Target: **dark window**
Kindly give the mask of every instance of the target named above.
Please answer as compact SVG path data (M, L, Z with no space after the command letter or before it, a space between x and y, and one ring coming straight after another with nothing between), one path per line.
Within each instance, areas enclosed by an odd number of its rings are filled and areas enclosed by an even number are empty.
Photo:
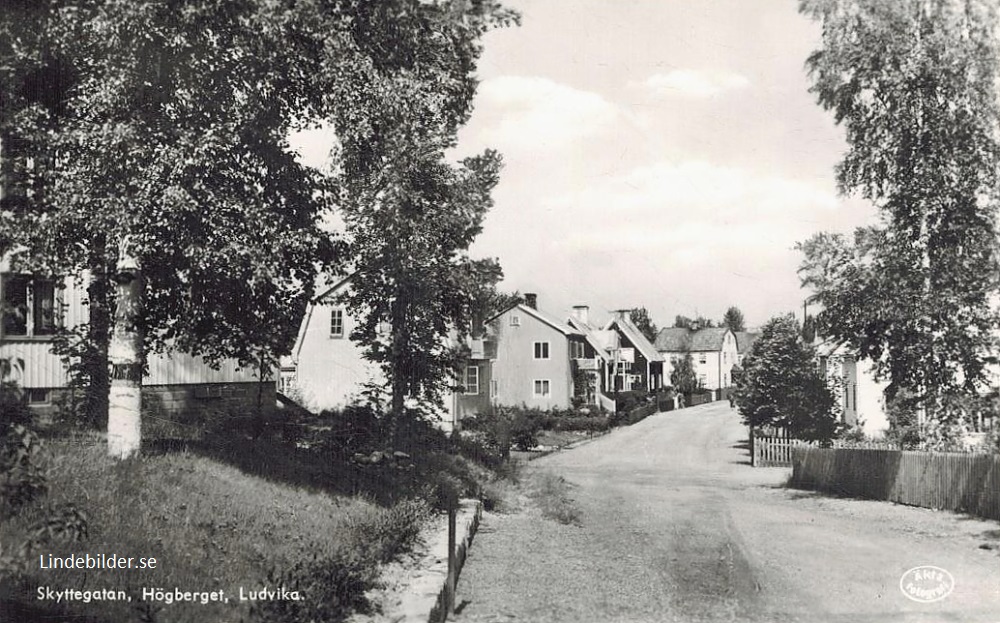
M534 359L549 359L549 342L534 342Z
M51 280L35 278L25 275L8 275L3 278L2 309L2 324L3 334L7 336L47 336L54 335L58 327L58 309L55 282Z

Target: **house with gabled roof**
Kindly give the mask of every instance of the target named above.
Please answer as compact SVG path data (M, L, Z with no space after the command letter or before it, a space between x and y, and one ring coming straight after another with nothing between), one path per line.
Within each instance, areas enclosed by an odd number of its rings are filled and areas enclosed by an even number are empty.
M654 346L664 360L665 376L669 377L677 363L689 354L691 355L695 372L702 386L710 390L721 390L732 386L732 367L738 363L738 347L736 338L732 331L725 327L696 329L672 327L663 329L658 333Z
M846 344L827 340L817 339L814 345L820 372L826 379L839 408L841 423L850 426L862 425L866 434L879 437L888 427L885 396L887 383L875 379L873 363L858 358L856 352Z
M592 324L589 317L589 305L576 305L567 321L570 326L584 335L585 339L583 357L574 358L575 373L585 373L590 377L584 400L586 404L599 405L611 410L615 402L606 396L612 392L612 374L620 346L618 332L611 330L603 330Z
M52 350L60 333L83 328L90 320L90 305L86 286L89 276L85 273L79 277L42 275L14 269L8 256L0 256L0 358L9 361L11 378L24 391L31 410L43 417L51 416L62 406L81 399L73 385L67 362ZM167 352L148 352L142 383L143 413L165 419L223 410L248 409L258 404L275 404L275 382L273 374L265 374L263 380L253 367L243 367L234 359L224 359L212 366L199 356L174 350Z
M738 354L737 365L742 366L743 361L749 352L753 344L759 336L759 333L753 332L741 331L734 333L737 342Z
M613 331L618 335L619 347L614 364L612 390L622 391L639 390L653 391L664 385L663 360L653 345L630 319L628 310L618 310L604 327L604 331Z
M523 405L545 409L570 408L575 393L573 361L586 358L588 342L585 333L538 309L537 295L525 293L525 301L510 307L486 320L488 338L494 344L493 350L491 394L494 404Z
M384 385L384 375L378 366L365 358L364 350L349 337L360 322L359 315L347 307L341 298L351 288L352 274L322 290L307 306L292 353L282 359L280 391L294 397L301 405L314 412L338 409L365 402L364 393L368 387ZM442 427L449 430L461 418L489 408L490 360L486 352L482 331L474 328L473 335L464 343L468 351L465 364L455 381L458 391L448 391L443 397L443 410L440 414ZM380 327L380 334L388 339L389 329L387 325ZM456 344L457 337L453 335L448 340Z

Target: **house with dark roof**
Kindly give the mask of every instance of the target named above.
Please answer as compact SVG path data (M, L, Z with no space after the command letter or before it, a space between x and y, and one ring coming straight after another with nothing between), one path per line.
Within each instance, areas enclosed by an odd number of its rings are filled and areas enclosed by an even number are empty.
M567 320L567 324L584 335L585 339L583 358L574 358L575 374L585 373L590 380L583 396L586 404L599 405L613 411L614 401L606 396L612 392L613 384L612 374L620 346L619 334L615 331L601 329L590 323L589 305L575 305L572 314Z
M612 377L612 390L622 391L639 390L655 390L664 385L663 360L653 345L630 319L628 310L617 310L605 326L603 330L617 333L620 347L615 355Z
M574 362L587 358L588 339L585 333L538 309L536 294L525 294L525 302L513 306L486 320L488 340L493 343L492 380L490 390L494 404L523 405L545 409L570 407L575 394L574 377Z
M704 388L711 390L720 390L732 386L732 367L738 363L738 349L736 337L727 327L695 329L673 327L661 329L653 345L664 361L664 374L667 379L675 367L687 354L691 354L696 375Z
M737 364L742 366L743 361L750 350L754 342L758 339L759 333L742 331L734 333L737 342L738 354Z

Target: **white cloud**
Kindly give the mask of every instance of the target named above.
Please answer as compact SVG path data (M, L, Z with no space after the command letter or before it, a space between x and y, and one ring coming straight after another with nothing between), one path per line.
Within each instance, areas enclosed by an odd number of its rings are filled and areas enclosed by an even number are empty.
M739 74L724 72L711 72L688 69L680 69L665 73L655 74L640 83L630 83L631 86L643 86L659 96L678 96L698 98L710 97L727 91L743 89L750 85L749 79Z
M614 105L596 93L577 89L545 78L525 76L503 76L485 81L479 87L477 98L477 118L487 120L480 134L486 143L505 149L532 148L565 148L575 143L604 133L618 120L620 113Z
M566 251L583 253L627 248L653 252L666 259L695 263L730 258L734 252L746 255L783 253L833 215L840 202L832 193L804 182L778 176L755 173L747 169L717 166L703 161L687 161L678 163L663 162L639 168L560 198L556 203L577 215L576 224L601 223L600 228L577 227L563 238L561 245Z

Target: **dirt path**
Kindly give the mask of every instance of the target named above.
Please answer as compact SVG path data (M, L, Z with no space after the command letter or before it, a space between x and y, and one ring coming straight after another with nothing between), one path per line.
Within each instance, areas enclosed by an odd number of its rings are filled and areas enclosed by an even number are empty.
M582 526L565 526L543 519L532 507L511 515L487 514L459 583L460 621L580 621L776 621L971 621L1000 622L1000 525L959 515L868 501L834 498L783 488L789 469L750 469L739 443L746 435L727 403L715 403L651 418L576 449L537 460L530 468L551 470L572 482L574 498L582 510ZM937 565L954 574L955 591L942 602L924 604L908 600L899 590L900 575L917 565Z

